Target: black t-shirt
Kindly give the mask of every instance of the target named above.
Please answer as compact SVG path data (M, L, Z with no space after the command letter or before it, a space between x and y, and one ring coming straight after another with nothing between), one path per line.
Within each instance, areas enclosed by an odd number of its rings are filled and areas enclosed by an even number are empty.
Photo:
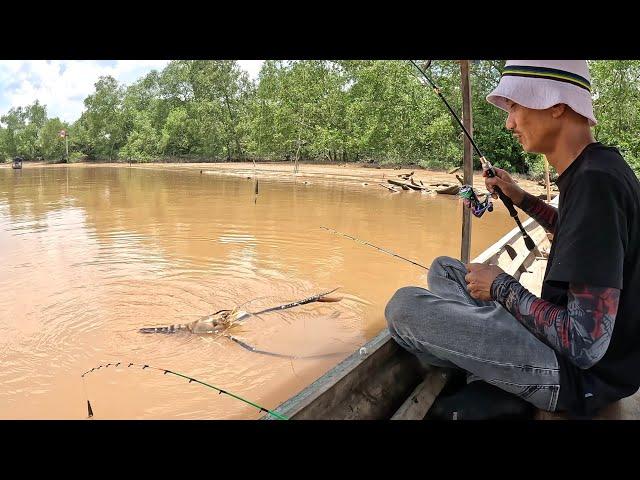
M617 149L596 142L587 146L576 159L560 176L556 182L560 191L558 218L542 291L542 298L557 305L566 306L569 283L584 283L592 286L616 288L621 290L618 310L610 343L604 357L589 369L581 369L557 352L561 384L558 409L567 411L576 416L590 416L605 405L635 393L640 385L640 183Z

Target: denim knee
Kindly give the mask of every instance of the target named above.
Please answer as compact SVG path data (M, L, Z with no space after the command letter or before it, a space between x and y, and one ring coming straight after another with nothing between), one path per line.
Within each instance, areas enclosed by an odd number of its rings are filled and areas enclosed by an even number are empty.
M385 308L385 317L390 330L395 332L395 327L400 324L406 322L415 311L415 309L411 305L415 300L416 295L420 292L424 292L423 288L411 286L399 288L390 299Z
M445 267L457 267L462 264L459 260L448 256L439 256L434 259L431 265L427 277L430 285L432 276L447 277Z

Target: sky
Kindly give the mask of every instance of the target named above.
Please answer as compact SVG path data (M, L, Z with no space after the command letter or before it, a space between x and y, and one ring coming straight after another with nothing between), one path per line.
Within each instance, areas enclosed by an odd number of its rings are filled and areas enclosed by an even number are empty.
M15 60L13 61L0 61L0 116L6 114L10 108L29 105L38 100L47 107L47 114L49 118L59 117L63 121L72 122L78 119L84 108L83 100L94 91L94 85L100 76L111 75L121 84L129 85L153 70L162 70L170 60L79 60L67 61L53 60L23 61ZM250 78L256 79L263 60L238 60L239 65L249 73Z

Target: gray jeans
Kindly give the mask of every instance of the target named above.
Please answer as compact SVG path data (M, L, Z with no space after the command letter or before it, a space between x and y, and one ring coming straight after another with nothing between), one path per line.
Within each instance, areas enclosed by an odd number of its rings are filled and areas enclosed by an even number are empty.
M470 381L483 380L524 399L538 408L548 411L556 411L560 387L558 362L554 351L539 340L497 302L476 300L469 295L464 277L468 271L459 260L443 256L435 259L430 267L428 278L429 290L417 287L405 287L398 290L386 306L385 313L391 335L398 344L415 355L425 364L462 369L470 373Z

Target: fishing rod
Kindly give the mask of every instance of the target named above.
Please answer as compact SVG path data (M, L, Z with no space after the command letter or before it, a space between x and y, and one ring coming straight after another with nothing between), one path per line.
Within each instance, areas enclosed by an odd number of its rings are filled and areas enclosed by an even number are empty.
M422 75L432 87L434 91L444 103L461 128L464 133L469 140L480 159L483 169L487 172L487 176L491 178L496 176L494 168L482 153L469 133L462 123L458 116L451 107L443 95L441 91L421 67L414 60L408 60ZM535 244L523 227L521 223L516 210L511 199L503 193L499 187L495 185L494 190L509 212L510 216L514 219L523 236L525 244L529 250L535 249ZM431 60L428 60L425 69L431 65Z
M351 239L357 242L371 247L388 254L401 259L408 262L420 267L426 270L429 270L429 268L421 264L390 251L367 242L352 236L335 230L324 226L319 227L335 234Z
M165 374L170 374L187 379L190 383L195 382L217 391L221 394L225 394L243 402L244 403L259 409L259 411L267 413L280 420L288 420L288 418L276 412L261 406L229 391L222 389L189 376L167 369L155 367L146 364L144 365L132 363L128 363L127 368L134 366L143 368L141 370L150 369L161 371ZM81 375L86 395L86 386L84 383L84 377L89 373L99 370L103 367L107 368L112 365L117 368L124 362L118 362L114 364L112 362L105 365L100 365L85 372ZM88 418L93 417L93 411L87 394Z

